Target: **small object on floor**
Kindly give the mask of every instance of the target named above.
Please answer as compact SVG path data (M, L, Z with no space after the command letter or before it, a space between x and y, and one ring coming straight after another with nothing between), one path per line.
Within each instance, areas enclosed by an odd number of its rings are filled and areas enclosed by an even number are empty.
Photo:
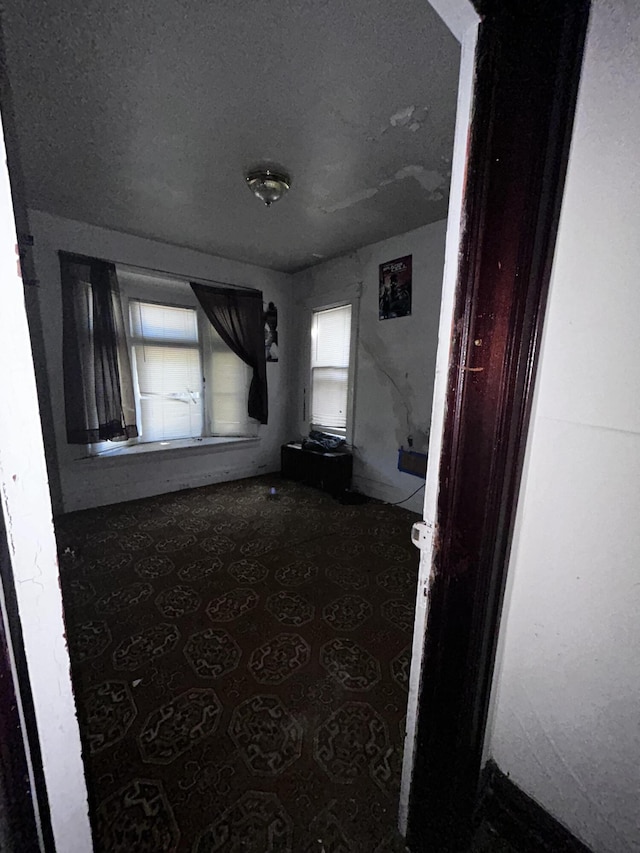
M340 503L346 505L361 505L369 502L369 498L361 493L347 489L340 493L337 498Z
M272 500L276 500L280 497L277 493L276 488L272 486L271 488L270 486L269 492L267 496L268 499Z

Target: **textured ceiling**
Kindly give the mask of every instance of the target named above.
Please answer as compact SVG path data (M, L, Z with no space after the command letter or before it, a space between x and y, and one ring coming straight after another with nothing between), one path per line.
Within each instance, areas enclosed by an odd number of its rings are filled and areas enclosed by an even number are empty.
M36 209L280 270L293 271L446 216L460 46L425 0L155 0L124 3L120 0L5 0L4 26L8 67L28 204ZM265 159L282 163L292 174L292 189L282 201L268 210L253 198L242 180L245 169Z

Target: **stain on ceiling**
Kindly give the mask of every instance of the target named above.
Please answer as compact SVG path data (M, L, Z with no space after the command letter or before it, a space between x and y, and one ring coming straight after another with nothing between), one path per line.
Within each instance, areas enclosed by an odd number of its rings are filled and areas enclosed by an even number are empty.
M291 273L371 243L446 217L456 104L459 45L426 0L202 0L156 0L152 3L112 0L5 0L3 22L7 61L27 203L34 209ZM284 165L293 179L290 193L269 209L249 193L243 177L248 168L267 159Z

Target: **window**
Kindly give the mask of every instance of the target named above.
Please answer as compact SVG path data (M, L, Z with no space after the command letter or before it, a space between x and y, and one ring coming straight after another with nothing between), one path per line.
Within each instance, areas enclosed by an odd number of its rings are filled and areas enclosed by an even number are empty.
M339 307L316 311L312 315L311 340L311 426L328 432L346 436L349 392L349 365L351 330L351 304Z
M206 376L207 376L207 415L211 433L218 436L239 436L256 435L257 424L247 416L247 401L252 375L251 369L229 349L213 326L205 319L205 327L209 340Z
M207 436L257 436L257 423L247 415L247 400L252 370L230 350L205 316L187 283L118 269L123 291L127 295L132 370L140 442L166 441Z
M199 341L197 312L195 308L176 307L131 299L129 305L132 346L132 366L141 437L145 441L165 440L189 437L200 437L203 433L203 374Z
M223 443L223 437L257 437L258 425L268 423L268 401L265 356L263 298L260 290L193 283L139 268L124 267L105 260L59 252L62 299L64 405L67 443L87 447L91 456L126 450L125 442L166 443L175 439L199 439L211 436L215 443ZM110 442L123 443L115 449ZM138 452L134 446L126 452Z

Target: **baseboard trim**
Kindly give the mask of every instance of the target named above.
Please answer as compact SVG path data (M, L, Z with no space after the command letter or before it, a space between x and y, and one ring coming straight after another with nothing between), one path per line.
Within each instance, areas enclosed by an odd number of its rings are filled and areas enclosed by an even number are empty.
M521 853L594 853L586 845L579 840L562 824L506 776L493 761L489 761L484 769L479 819L486 821L510 844Z
M424 494L421 490L412 496L411 492L421 485L417 480L413 489L409 488L413 483L409 483L406 489L402 489L398 486L377 481L359 474L354 474L352 478L352 489L361 493L368 497L388 503L394 503L401 502L402 507L421 514L424 500Z
M234 480L239 480L279 472L279 461L271 465L263 464L221 469L196 476L183 474L173 478L157 478L150 482L143 479L133 482L129 479L122 483L111 483L95 488L88 488L82 483L73 488L67 485L63 489L65 496L63 511L59 514L142 499L172 492L201 487Z

